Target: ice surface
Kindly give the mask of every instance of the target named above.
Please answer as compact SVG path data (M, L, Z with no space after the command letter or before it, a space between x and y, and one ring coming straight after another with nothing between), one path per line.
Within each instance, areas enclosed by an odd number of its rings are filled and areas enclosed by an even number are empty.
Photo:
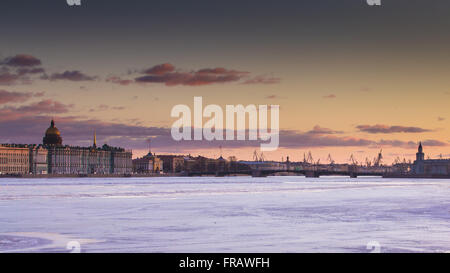
M372 177L353 179L342 177L311 178L279 176L263 178L239 177L93 178L17 179L0 178L0 252L68 252L67 243L79 242L81 252L369 252L366 245L372 241L378 242L382 252L444 252L450 250L450 180L383 179Z

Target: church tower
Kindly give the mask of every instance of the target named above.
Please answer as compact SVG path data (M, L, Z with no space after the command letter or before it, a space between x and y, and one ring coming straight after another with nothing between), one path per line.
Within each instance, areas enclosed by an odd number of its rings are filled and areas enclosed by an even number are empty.
M424 157L423 148L421 142L419 143L418 152L416 154L416 160L419 161L424 161Z

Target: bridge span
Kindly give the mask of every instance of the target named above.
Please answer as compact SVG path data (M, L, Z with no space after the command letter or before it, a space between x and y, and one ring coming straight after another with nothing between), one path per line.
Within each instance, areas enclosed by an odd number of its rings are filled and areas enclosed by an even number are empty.
M198 176L207 175L220 177L224 176L241 175L248 175L254 177L265 177L279 173L288 174L302 175L306 177L317 178L321 176L348 176L352 178L356 178L359 176L384 176L387 172L377 171L357 171L359 170L351 171L322 170L289 170L275 169L271 170L265 169L261 170L255 169L250 170L228 171L193 172L186 172L185 175L188 176Z

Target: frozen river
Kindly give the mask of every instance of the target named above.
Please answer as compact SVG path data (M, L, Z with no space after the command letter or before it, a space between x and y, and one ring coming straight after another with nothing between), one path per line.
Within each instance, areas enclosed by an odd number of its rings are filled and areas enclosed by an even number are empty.
M368 244L378 246L381 252L446 252L450 250L450 180L430 180L329 177L324 178L280 177L257 178L245 177L168 177L164 178L116 178L0 179L0 252L69 252L68 248L85 252L369 252Z

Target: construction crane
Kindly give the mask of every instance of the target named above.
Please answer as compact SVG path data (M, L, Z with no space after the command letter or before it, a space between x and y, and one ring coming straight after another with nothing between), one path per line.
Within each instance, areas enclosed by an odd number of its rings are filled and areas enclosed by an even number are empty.
M356 160L355 159L353 154L352 153L349 159L349 161L350 161L352 165L358 165L358 161Z
M371 167L372 163L370 159L366 157L365 161L366 163L366 167Z
M262 151L259 155L258 152L255 150L253 153L253 160L257 162L261 162L266 160L265 159L263 152Z
M336 162L332 159L331 154L329 154L327 160L328 161L330 165L334 165L335 163Z
M312 164L314 164L314 159L313 159L311 151L310 152L309 150L308 155L306 159L306 162Z
M377 157L374 161L374 166L379 167L377 166L381 166L382 161L383 157L382 154L382 150L381 148L380 152L379 152Z
M253 161L257 162L258 160L259 162L259 156L256 150L253 152Z

